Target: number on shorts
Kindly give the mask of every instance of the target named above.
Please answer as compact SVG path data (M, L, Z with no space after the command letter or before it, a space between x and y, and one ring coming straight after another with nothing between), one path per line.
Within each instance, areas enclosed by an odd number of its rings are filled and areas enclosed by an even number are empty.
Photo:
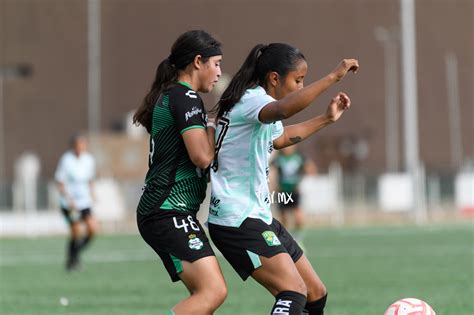
M185 219L181 219L181 224L179 224L176 218L177 217L173 217L174 226L178 229L179 229L183 228L185 233L188 233L188 227L190 226L192 230L196 231L200 231L199 227L193 219L193 218L190 214L187 218L187 219L189 222L189 224L187 223Z
M191 228L195 231L199 231L200 230L198 224L197 226L196 222L194 222L193 218L190 214L187 218L188 218L188 220L190 223Z

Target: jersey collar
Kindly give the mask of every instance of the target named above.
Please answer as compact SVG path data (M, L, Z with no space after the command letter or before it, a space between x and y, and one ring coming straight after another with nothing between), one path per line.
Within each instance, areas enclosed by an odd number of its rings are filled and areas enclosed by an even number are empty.
M189 88L189 89L193 90L193 89L189 83L181 81L178 81L178 83L184 86Z

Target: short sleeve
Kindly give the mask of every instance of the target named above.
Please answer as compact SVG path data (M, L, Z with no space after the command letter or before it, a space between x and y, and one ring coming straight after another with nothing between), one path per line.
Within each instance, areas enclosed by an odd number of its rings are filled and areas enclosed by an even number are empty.
M276 100L268 94L264 94L262 95L257 95L252 97L247 100L244 108L243 109L243 116L246 121L253 123L263 123L259 119L259 114L262 109L268 104Z
M55 174L55 180L58 182L65 182L66 178L66 159L64 155L60 158Z
M284 127L281 121L277 121L272 124L272 140L274 140L280 137L284 132Z
M170 108L173 116L176 122L177 128L181 135L182 134L189 129L198 128L206 128L206 113L201 99L197 93L190 89L180 87L176 87L170 91Z

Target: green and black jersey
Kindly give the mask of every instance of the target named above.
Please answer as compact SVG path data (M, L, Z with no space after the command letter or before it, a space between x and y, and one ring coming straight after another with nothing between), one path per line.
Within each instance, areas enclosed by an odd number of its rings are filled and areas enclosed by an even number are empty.
M180 82L162 93L155 106L153 112L150 140L149 169L146 175L145 186L137 210L140 215L145 215L154 209L186 211L196 213L205 196L207 181L202 171L193 164L188 154L182 137L183 133L192 128L206 128L207 115L200 96L186 84Z
M295 192L299 183L302 179L304 172L305 159L302 155L297 152L288 155L280 154L273 160L272 165L276 167L278 172L278 183L280 191L285 192Z

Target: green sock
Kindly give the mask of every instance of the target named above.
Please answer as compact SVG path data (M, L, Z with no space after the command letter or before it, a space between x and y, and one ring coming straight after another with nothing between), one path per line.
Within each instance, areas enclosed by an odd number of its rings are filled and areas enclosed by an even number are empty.
M175 315L173 311L174 310L169 310L167 314L165 315Z

